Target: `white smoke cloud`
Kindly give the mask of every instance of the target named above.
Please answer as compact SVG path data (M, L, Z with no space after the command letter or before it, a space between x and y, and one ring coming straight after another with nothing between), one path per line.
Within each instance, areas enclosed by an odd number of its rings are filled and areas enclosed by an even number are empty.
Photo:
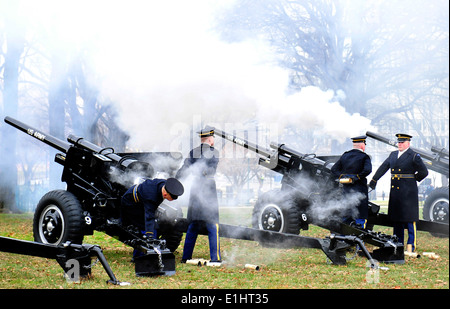
M345 217L349 217L358 218L358 214L357 205L365 198L364 194L357 192L355 192L350 194L346 194L345 197L338 197L329 195L320 199L320 202L313 202L309 210L310 216L314 218L314 222L323 225L327 225L333 222L340 222Z
M315 87L308 87L296 94L288 95L287 88L289 81L288 72L275 65L275 57L265 41L250 41L232 44L221 41L210 27L223 5L233 3L228 1L171 1L146 4L143 9L141 1L130 14L122 17L123 22L104 25L106 35L101 36L93 63L103 76L102 93L112 99L120 113L119 125L131 135L130 145L143 149L151 149L157 145L165 145L180 134L178 128L191 129L195 118L205 123L241 123L256 118L259 122L280 124L280 130L286 125L293 125L305 129L313 129L342 141L352 135L362 133L369 129L370 121L358 114L350 115L340 106L333 90L323 91Z
M221 10L234 4L235 0L180 0L162 1L132 0L127 2L98 0L94 1L81 0L76 2L53 0L34 1L21 0L19 8L20 17L29 29L34 29L38 34L41 44L53 53L64 53L68 59L79 51L83 52L93 73L91 82L99 86L102 96L109 98L116 108L119 115L119 124L131 137L130 148L146 150L167 150L173 139L189 137L186 131L206 123L232 123L239 124L255 119L266 124L277 123L281 129L286 125L315 130L342 141L352 135L354 131L365 132L371 122L359 115L349 115L338 103L336 89L325 91L312 87L305 88L299 93L288 95L289 73L276 65L276 58L268 43L262 40L255 40L238 43L228 43L221 41L213 28L214 22L221 14ZM351 123L351 128L344 125Z
M266 105L259 109L259 113L260 119L270 120L287 125L293 125L301 129L310 129L340 141L343 142L351 136L355 136L363 133L371 128L370 120L357 113L351 115L345 111L344 107L339 104L339 97L345 96L342 91L332 91L334 90L323 91L317 87L309 86L292 95L282 96L276 101L266 101L262 100Z

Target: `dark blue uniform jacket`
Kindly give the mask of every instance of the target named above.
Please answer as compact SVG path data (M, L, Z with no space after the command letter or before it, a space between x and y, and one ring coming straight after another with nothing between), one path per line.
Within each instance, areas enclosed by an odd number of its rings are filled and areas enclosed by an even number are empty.
M388 216L390 220L398 222L414 222L419 220L418 193L417 182L422 180L428 175L428 171L419 154L409 148L398 159L398 151L391 152L389 156L378 169L372 179L378 181L389 169L391 172L391 184L388 208Z
M216 183L214 178L219 161L219 152L213 147L207 144L201 144L201 145L191 150L183 165L177 174L176 178L183 178L189 175L193 176L193 183L191 188L188 208L187 219L190 221L199 220L214 223L219 221L219 215Z
M331 170L334 175L339 178L352 178L353 182L350 184L345 184L343 189L345 194L348 194L352 192L359 192L365 195L364 197L357 206L359 214L355 219L367 219L368 215L368 200L367 196L368 192L367 183L367 177L372 171L372 166L370 157L363 151L356 149L352 149L352 150L345 152L336 163L332 166Z
M155 228L155 212L159 205L163 202L162 189L166 182L164 179L148 179L139 185L135 185L129 188L122 198L122 220L125 226L131 224L135 225L142 230L148 232L153 232Z

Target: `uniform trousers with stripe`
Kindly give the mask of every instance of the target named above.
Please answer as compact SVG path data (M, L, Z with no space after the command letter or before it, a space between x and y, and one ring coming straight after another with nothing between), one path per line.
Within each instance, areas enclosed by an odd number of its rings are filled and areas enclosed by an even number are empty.
M192 256L196 241L199 233L202 229L206 228L208 235L209 242L210 256L211 261L221 261L220 248L219 227L219 223L210 223L203 221L195 220L190 223L186 234L182 260L187 260L192 259Z
M393 234L397 236L399 240L400 243L404 244L404 230L407 229L408 231L408 237L407 244L411 244L412 246L412 252L414 252L416 248L416 222L397 222L393 224Z
M354 219L351 217L345 217L342 219L343 223L350 225L353 222L355 222L360 228L365 229L366 229L367 223L367 219Z

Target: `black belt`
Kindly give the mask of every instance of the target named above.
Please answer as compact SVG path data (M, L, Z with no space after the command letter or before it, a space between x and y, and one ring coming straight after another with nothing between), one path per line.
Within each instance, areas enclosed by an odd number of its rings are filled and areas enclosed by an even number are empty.
M406 178L411 179L415 179L415 175L413 174L391 174L392 179L397 179L395 178L399 179Z

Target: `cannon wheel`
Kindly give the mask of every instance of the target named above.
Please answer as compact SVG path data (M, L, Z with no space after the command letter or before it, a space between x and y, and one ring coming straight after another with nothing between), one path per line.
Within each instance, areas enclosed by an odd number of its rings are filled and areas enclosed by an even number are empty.
M438 188L432 191L425 201L423 209L423 216L424 220L442 223L449 223L449 194L448 187L441 187L443 188ZM433 236L440 237L444 237L443 235L431 233Z
M253 209L252 220L253 228L258 229L299 235L301 226L300 221L300 213L298 208L292 205L288 205L286 202L287 199L282 198L283 194L278 190L275 190L268 192L259 198Z
M48 244L58 245L67 241L70 241L77 244L81 244L83 240L84 235L82 231L84 222L81 205L77 198L70 192L63 190L55 190L49 192L42 197L38 204L34 215L33 226L34 239L37 242Z

